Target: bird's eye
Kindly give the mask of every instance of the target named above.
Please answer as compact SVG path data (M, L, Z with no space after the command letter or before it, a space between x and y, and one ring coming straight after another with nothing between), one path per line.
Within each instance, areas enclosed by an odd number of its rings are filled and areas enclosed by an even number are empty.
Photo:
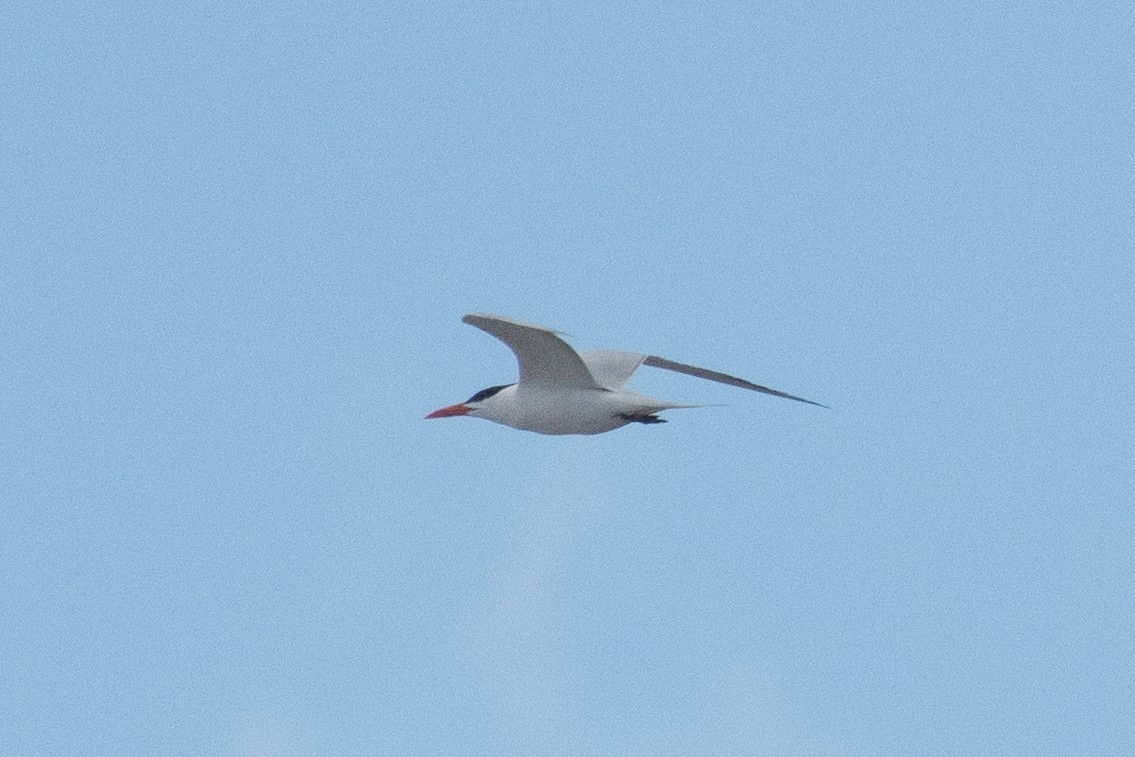
M506 384L487 388L477 392L465 402L470 403L474 403L482 401L494 395L505 388L513 384Z

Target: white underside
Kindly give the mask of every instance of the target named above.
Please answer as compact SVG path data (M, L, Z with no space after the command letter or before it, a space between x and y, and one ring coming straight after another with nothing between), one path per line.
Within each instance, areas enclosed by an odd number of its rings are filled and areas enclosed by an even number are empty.
M513 385L504 389L482 404L472 415L515 428L550 435L580 434L589 435L607 432L631 423L624 415L648 415L664 410L691 406L661 401L623 390L543 388Z

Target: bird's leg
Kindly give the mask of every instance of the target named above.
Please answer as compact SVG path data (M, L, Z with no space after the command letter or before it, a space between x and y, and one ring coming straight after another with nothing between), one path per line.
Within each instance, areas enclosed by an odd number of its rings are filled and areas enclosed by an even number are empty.
M629 422L634 422L646 424L655 424L664 423L667 421L655 414L641 413L636 414L628 413L620 413L616 416Z

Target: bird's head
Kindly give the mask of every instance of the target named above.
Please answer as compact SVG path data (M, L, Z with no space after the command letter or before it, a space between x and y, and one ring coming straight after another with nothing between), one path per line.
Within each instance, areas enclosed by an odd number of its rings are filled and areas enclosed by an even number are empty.
M475 417L493 417L493 412L500 399L498 395L502 390L515 385L511 384L488 387L476 393L463 403L459 403L441 408L430 413L424 418L429 419L469 415Z

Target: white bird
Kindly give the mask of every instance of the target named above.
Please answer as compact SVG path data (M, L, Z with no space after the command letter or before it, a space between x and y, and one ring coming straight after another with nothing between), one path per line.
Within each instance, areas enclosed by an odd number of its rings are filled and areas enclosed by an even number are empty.
M603 433L633 423L652 424L666 422L656 414L668 409L697 407L654 399L625 390L623 386L638 367L643 364L822 407L828 406L717 372L637 352L601 350L578 353L551 329L485 313L469 313L462 320L500 339L515 353L519 366L519 382L489 387L478 392L464 402L441 408L427 415L427 419L460 416L479 417L518 429L551 435Z

